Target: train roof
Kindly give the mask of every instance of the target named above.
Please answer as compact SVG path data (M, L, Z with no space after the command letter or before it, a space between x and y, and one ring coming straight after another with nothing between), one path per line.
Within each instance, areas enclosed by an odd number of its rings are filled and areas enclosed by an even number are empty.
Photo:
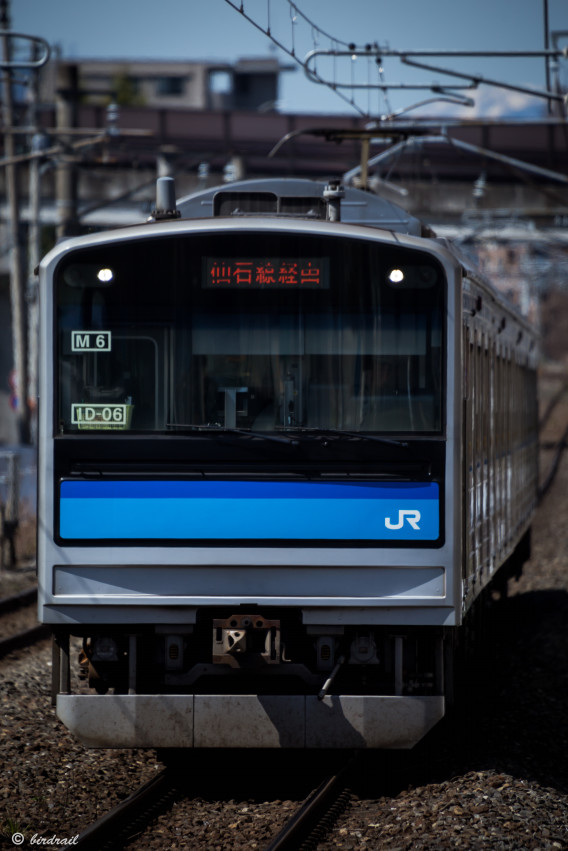
M178 200L177 207L183 218L197 218L223 216L244 216L249 215L284 216L320 220L328 218L326 194L331 185L323 181L288 178L268 178L241 181L206 189ZM340 221L344 223L374 227L415 236L428 235L422 222L402 208L382 197L350 186L341 187L340 210Z

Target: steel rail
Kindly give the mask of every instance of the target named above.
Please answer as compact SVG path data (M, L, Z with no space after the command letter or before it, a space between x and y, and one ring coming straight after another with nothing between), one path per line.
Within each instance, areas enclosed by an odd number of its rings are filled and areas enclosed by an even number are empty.
M107 849L124 847L129 836L142 825L146 826L159 811L169 805L173 796L177 790L176 774L166 767L154 777L136 790L123 801L80 833L74 846L85 851L103 851Z
M568 389L568 380L565 380L559 390L554 395L549 402L539 422L539 430L542 431L550 418L553 412Z
M537 500L538 504L540 504L554 482L559 468L563 453L568 444L568 425L561 438L555 445L555 453L547 475L542 484L538 489Z
M349 779L358 758L356 755L337 773L329 776L308 796L300 808L290 819L264 851L306 851L310 848L315 848L343 810L348 806L351 794L348 788Z
M37 624L35 626L17 633L4 639L0 640L0 659L12 652L19 649L30 646L42 640L49 638L51 631L50 627L45 624Z
M544 442L540 441L540 450L553 450L554 454L547 474L538 490L537 499L539 505L550 489L556 477L564 451L568 445L568 425L562 435L558 440L551 440ZM552 414L565 395L568 389L568 380L564 380L561 386L550 400L542 416L539 421L539 432L542 432L549 420Z
M49 637L51 631L48 625L42 624L35 624L34 626L9 636L0 640L0 659L14 651L34 644ZM13 595L0 599L0 616L7 615L13 612L33 605L37 599L37 588L34 587Z
M29 606L35 603L37 599L37 587L31 588L13 595L0 599L0 615L2 615L15 610Z

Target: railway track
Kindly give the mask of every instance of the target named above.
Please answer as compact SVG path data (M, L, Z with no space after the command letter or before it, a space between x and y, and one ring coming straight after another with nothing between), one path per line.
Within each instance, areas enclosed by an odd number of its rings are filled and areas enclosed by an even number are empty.
M179 773L166 768L99 819L80 833L75 846L85 851L104 851L124 847L132 837L146 827L159 812L173 803L174 798L179 791L180 783Z
M357 757L353 757L338 773L329 775L308 797L299 809L284 826L272 842L267 846L266 851L310 851L316 848L323 837L332 827L339 815L348 807L351 796L349 785Z
M47 625L39 624L26 630L22 630L6 638L0 640L0 659L15 651L32 645L38 642L49 638L51 631Z
M563 380L559 387L550 398L539 420L539 430L542 432L551 418L554 412L568 391L568 380Z
M568 426L567 426L560 439L552 444L543 444L542 448L552 450L553 454L552 460L547 474L539 486L538 495L539 504L550 489L558 471L562 455L568 444Z
M17 594L0 599L0 659L17 650L34 644L49 637L51 631L48 626L35 622L35 609L31 609L37 601L37 588L31 588ZM28 620L34 622L27 625Z
M547 473L541 479L538 494L539 504L549 491L555 479L563 453L568 444L568 424L563 430L559 437L559 423L552 422L555 414L565 400L568 392L568 381L563 379L557 389L550 396L539 421L539 428L541 457L546 455Z
M151 835L151 824L159 814L165 811L181 799L190 799L198 794L198 784L189 784L184 774L178 769L166 767L115 807L80 833L74 845L84 851L108 851L128 847L133 840L143 841L143 834L147 829ZM305 799L272 840L264 847L264 851L308 851L315 849L331 828L340 814L348 807L351 795L349 788L350 779L357 764L357 756L350 756L348 760L336 770L330 771Z
M0 599L0 616L16 610L22 608L33 605L37 600L37 588L33 587L13 595Z

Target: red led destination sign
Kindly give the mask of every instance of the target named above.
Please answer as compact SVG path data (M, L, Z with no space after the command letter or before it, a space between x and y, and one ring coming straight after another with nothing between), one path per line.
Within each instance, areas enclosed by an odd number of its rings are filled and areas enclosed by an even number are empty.
M205 276L204 287L215 289L285 289L289 288L308 289L329 289L328 258L307 258L285 259L270 257L268 258L205 258Z

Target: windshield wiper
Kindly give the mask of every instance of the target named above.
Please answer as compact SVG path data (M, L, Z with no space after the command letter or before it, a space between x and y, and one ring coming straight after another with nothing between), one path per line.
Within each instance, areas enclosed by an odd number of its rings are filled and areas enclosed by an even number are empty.
M169 423L168 428L179 430L187 430L211 433L217 435L235 434L240 436L258 439L296 446L299 446L299 440L294 438L283 435L275 435L268 433L257 432L248 429L232 428L225 428L221 426L211 425L181 424L173 424Z
M283 435L276 435L268 433L263 433L252 431L247 429L231 428L221 428L222 433L234 434L256 438L274 442L283 443L298 446L299 442L297 439Z
M301 434L312 434L317 437L333 436L375 442L388 446L393 446L406 449L411 449L410 444L406 441L383 437L376 435L360 432L347 431L338 429L324 428L301 428L293 430Z
M374 442L386 446L412 450L409 442L362 432L358 432L327 428L292 427L285 430L294 433L294 437L281 433L276 434L263 432L257 432L249 429L237 428L225 428L220 425L168 424L169 429L205 432L222 435L235 435L296 446L300 444L299 438L310 435L320 439L328 436L358 440L362 442Z

